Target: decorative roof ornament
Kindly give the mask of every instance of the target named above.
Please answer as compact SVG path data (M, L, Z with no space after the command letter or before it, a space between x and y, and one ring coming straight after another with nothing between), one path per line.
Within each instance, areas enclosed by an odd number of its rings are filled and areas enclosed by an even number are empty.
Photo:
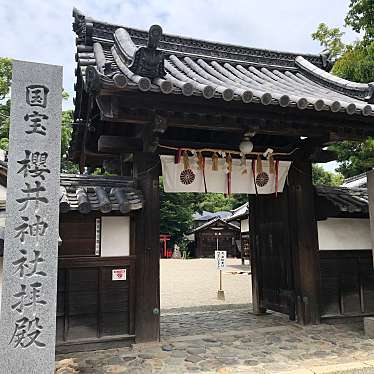
M151 79L158 78L163 78L166 74L164 67L164 55L162 51L157 50L162 34L162 28L158 25L152 25L149 30L148 42L146 47L141 47L137 49L134 55L133 60L129 68L132 72L140 76L147 77Z
M368 82L369 89L368 94L365 98L366 101L370 104L374 104L374 82L370 82L369 84Z
M329 50L326 49L320 53L321 59L322 59L322 63L324 70L329 72L331 70L333 66L333 62L332 58L331 53Z

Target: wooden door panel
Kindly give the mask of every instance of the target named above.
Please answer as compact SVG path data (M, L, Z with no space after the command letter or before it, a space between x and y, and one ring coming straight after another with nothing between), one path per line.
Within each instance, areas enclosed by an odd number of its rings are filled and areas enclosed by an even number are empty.
M134 306L135 268L134 259L122 258L104 259L93 259L75 260L61 260L59 267L57 316L57 345L67 346L70 342L83 344L94 341L100 342L100 339L113 336L119 337L134 334ZM123 281L112 281L112 269L127 268L127 278Z
M284 195L277 198L271 197L263 198L261 206L258 228L258 258L262 280L262 307L294 316L294 304L293 297L294 293L292 271L291 248L289 234L287 202L287 197Z

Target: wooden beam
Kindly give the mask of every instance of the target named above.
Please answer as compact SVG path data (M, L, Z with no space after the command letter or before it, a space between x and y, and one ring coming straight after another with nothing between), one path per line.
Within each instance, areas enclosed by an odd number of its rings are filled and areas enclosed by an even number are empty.
M336 152L328 150L326 150L316 149L313 153L309 158L311 162L316 163L325 163L329 162L334 161L337 159L337 155Z
M142 139L138 138L110 135L101 135L98 140L98 150L99 152L115 154L136 152L142 150Z
M168 126L172 127L198 129L206 129L210 131L243 132L247 129L251 128L260 134L267 134L281 136L286 134L289 136L309 136L307 137L320 136L322 133L331 134L334 141L347 140L359 140L370 135L374 136L374 130L372 126L363 122L364 127L360 126L355 122L350 119L339 123L335 123L335 119L323 120L319 121L313 118L311 111L308 111L308 116L300 116L299 112L291 115L284 115L283 113L271 112L252 111L232 113L219 116L220 108L216 108L214 113L207 107L205 111L193 113L191 108L188 109L191 113L184 113L182 107L177 111L168 110ZM138 124L147 124L152 123L154 112L158 109L149 110L145 109L131 110L125 107L119 107L116 111L116 116L102 116L103 120L115 123ZM164 113L165 109L160 111Z
M120 95L113 95L113 92L108 92L108 95L118 96L117 101L119 107L138 109L142 108L152 110L156 110L168 112L191 113L203 113L215 115L219 113L225 116L232 116L250 119L256 119L260 118L269 119L281 118L283 122L302 123L308 125L315 124L321 127L327 126L339 128L348 127L361 131L365 130L374 133L372 122L372 117L367 117L360 115L348 115L345 113L333 113L329 111L301 110L294 107L289 107L283 108L278 106L272 105L265 106L259 103L253 103L245 104L239 101L224 102L215 99L203 100L199 97L192 96L186 97L179 95L161 95L153 93L148 93L124 92Z
M150 153L136 153L134 156L134 176L138 183L138 187L142 190L145 202L144 208L136 212L135 217L136 257L136 307L135 328L136 342L158 341L160 338L160 293L159 289L160 285L159 272L159 223L160 219L159 188L159 182L158 177L159 173L160 161L157 155Z

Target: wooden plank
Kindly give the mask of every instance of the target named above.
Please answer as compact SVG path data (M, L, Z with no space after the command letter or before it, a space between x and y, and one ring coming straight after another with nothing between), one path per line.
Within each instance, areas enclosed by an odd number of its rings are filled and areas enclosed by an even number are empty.
M320 276L318 236L315 210L314 207L314 189L312 183L311 168L311 164L301 158L292 164L289 174L289 189L288 193L289 199L290 229L291 235L291 242L293 257L295 288L297 299L297 308L298 320L301 324L319 323L320 319L320 313L319 309L320 301Z
M374 313L374 271L372 267L372 255L370 250L335 250L325 251L320 251L321 291L321 317L325 318L338 317L362 316Z
M136 236L136 302L135 333L137 342L158 341L160 338L160 328L159 267L159 222L160 218L159 207L159 170L160 164L159 157L151 153L136 153L134 156L134 176L138 182L138 187L143 191L145 203L144 208L135 214Z
M249 195L249 209L250 215L249 219L251 248L251 266L252 288L252 296L253 314L262 314L266 312L266 308L262 307L262 282L263 280L262 269L260 265L259 252L259 242L258 221L262 218L256 213L259 213L258 204L258 196L253 195Z

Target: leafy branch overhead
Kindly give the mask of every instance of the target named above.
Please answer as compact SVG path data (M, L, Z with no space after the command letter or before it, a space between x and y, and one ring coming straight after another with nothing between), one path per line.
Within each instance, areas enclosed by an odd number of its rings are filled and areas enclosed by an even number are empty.
M324 49L329 51L334 64L331 73L348 80L363 83L367 83L374 82L374 0L351 0L348 13L345 19L345 26L350 27L355 31L360 34L361 38L351 44L345 44L342 40L344 33L338 28L329 28L326 24L322 23L319 25L317 31L312 34L312 38L320 42ZM331 149L335 151L338 156L337 160L339 164L337 171L348 177L368 171L374 167L374 139L369 139L362 143L348 141L333 145Z
M344 32L341 32L339 28L330 28L324 23L320 23L316 32L315 31L312 35L313 40L318 40L323 48L324 46L324 51L328 51L332 59L336 59L339 56L345 51L346 47L342 41L342 37L344 34Z

